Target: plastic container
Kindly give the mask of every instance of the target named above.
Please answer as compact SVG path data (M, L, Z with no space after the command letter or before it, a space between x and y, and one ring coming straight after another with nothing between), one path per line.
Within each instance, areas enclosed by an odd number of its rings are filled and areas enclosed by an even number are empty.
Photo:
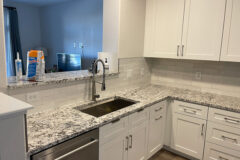
M17 52L17 59L15 61L16 75L16 80L18 81L22 80L22 61L19 56L19 52Z

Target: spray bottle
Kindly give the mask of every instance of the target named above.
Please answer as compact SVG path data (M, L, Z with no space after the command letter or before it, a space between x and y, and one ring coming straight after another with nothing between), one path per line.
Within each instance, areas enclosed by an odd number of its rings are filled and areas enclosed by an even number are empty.
M17 59L15 61L16 77L16 79L17 81L22 80L22 61L19 56L19 52L17 52Z

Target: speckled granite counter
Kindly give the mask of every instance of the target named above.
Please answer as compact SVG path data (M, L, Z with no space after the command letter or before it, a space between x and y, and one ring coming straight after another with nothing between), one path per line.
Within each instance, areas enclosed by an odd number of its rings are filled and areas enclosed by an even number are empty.
M84 107L93 102L79 102L79 104L71 104L67 106L63 106L58 108L58 109L41 112L29 115L27 116L28 124L28 136L29 150L28 154L29 156L62 142L79 135L85 132L103 125L110 122L115 119L121 117L128 115L138 110L139 109L147 107L159 102L165 100L169 98L193 103L226 110L240 113L240 98L219 95L188 90L182 89L173 88L161 86L150 85L145 87L130 90L126 90L120 91L114 95L111 94L111 96L118 96L123 97L137 101L139 101L139 103L98 118L88 115L75 109L76 106Z
M92 73L91 73L87 70L81 70L79 71L60 72L52 73L47 73L45 76L44 80L36 82L32 82L24 80L17 82L16 81L16 77L9 77L8 80L8 89L29 88L28 87L40 86L52 84L59 84L64 83L77 81L89 79L92 77ZM120 73L107 73L106 76L111 76L119 74ZM97 74L98 77L102 75L101 74ZM23 79L25 79L24 77Z

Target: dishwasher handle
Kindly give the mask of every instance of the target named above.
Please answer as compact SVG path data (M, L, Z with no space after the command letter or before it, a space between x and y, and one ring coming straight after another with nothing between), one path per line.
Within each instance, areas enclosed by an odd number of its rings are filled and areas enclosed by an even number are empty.
M93 144L98 142L98 139L96 139L92 141L76 149L61 156L53 160L61 160L65 158L70 155L75 153L88 147L92 145Z

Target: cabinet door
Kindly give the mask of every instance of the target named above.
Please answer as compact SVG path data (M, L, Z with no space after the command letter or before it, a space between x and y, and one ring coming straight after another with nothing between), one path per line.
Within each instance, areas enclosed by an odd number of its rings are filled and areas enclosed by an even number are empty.
M25 152L26 154L25 145L25 132L24 127L25 129L24 122L24 116L22 115L17 115L16 117L12 117L8 119L1 119L0 124L0 160L22 160L26 159L26 157Z
M239 46L240 38L240 29L239 31L240 25L240 1L238 0L229 0L227 1L226 12L225 25L224 30L223 41L221 59L219 60L224 61L233 61L240 62L240 44Z
M182 31L183 20L184 8L184 0L147 0L146 15L145 38L145 43L144 56L147 57L173 58L177 58L178 45L182 44L181 43Z
M99 160L127 160L127 138L126 140L121 136L117 137L116 137L107 143L103 144L100 144L100 149L101 147L99 154Z
M128 160L145 160L146 158L147 138L147 122L143 122L143 123L139 124L139 126L136 126L129 131L129 147L128 156Z
M206 120L204 120L187 116L175 113L173 115L173 124L172 129L173 133L172 142L172 148L188 155L194 157L198 159L202 159L204 146L206 125Z
M211 60L219 60L220 56L222 39L223 28L225 11L226 0L186 0L185 8L183 36L182 50L181 54L182 58L186 59Z
M127 143L128 139L126 138L128 135L128 117L124 117L119 120L115 121L104 126L100 127L99 134L99 160L127 160L127 153L128 145Z
M149 127L148 144L148 158L149 158L159 151L162 148L164 139L165 123L166 114L165 109L165 104L161 103L156 105L155 105L151 107L150 116ZM163 108L163 112L162 113L157 110L159 109L154 106L158 106Z
M147 157L147 143L148 125L149 112L148 108L144 110L130 115L129 120L129 127L130 125L129 132L129 143L128 156L128 160L145 160Z

